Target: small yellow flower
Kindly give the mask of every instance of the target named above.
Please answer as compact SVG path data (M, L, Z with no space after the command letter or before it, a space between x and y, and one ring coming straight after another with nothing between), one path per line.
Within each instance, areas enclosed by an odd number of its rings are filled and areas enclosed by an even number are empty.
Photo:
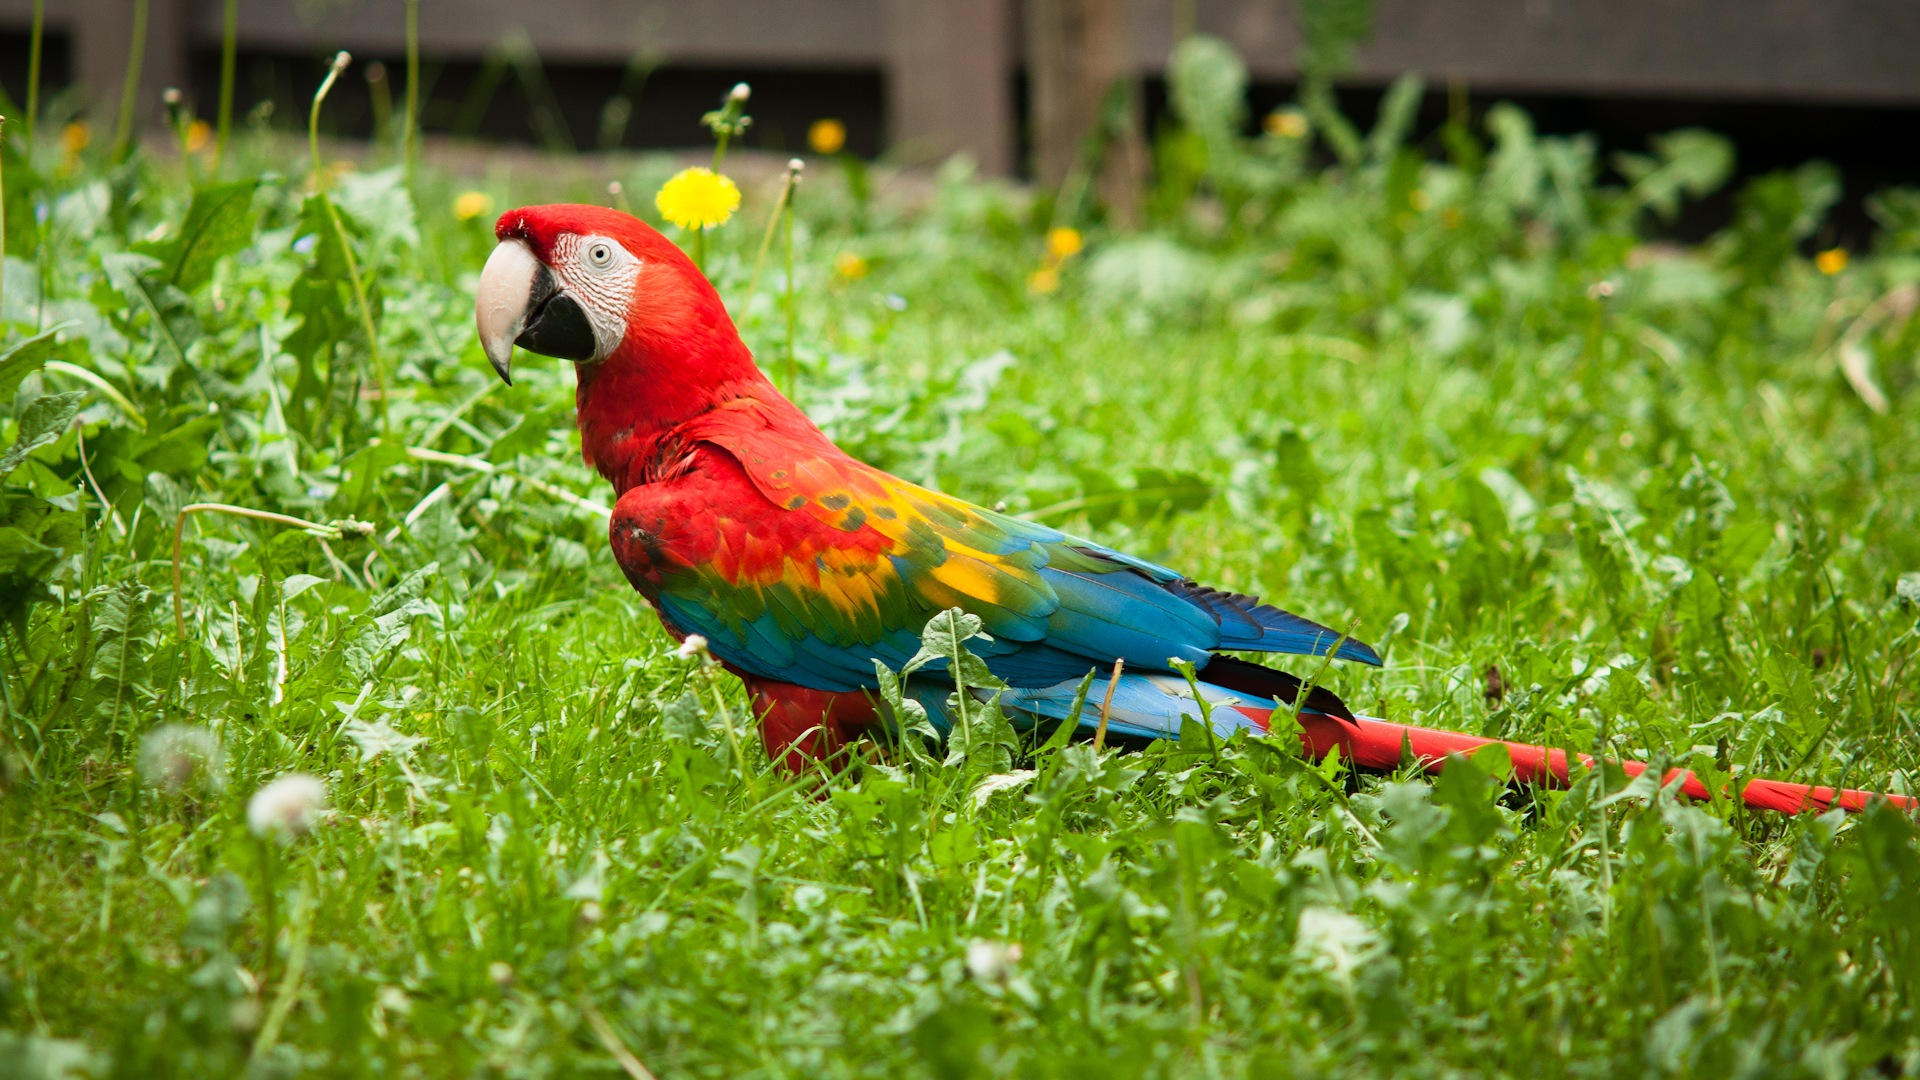
M847 132L844 123L837 119L827 118L814 121L810 126L808 132L808 145L817 155L830 156L841 151L845 145Z
M1263 128L1269 134L1280 138L1295 139L1304 137L1309 132L1309 125L1305 116L1297 110L1288 109L1276 111L1267 115L1263 121Z
M1046 237L1047 254L1055 261L1061 261L1080 252L1084 246L1083 238L1079 230L1069 227L1056 227L1049 230Z
M1426 191L1419 189L1414 189L1409 196L1409 204L1414 210L1423 212L1432 206L1432 198Z
M459 194L453 202L453 213L457 220L468 221L486 214L491 210L492 200L486 193L478 191L467 191Z
M212 137L212 129L209 123L203 120L195 120L188 127L185 138L185 145L188 153L197 153L203 150L210 144Z
M666 182L656 196L655 205L665 219L679 228L688 230L713 228L726 223L740 204L741 194L733 179L703 167L692 167L681 171Z
M61 138L63 147L68 155L77 155L86 149L91 140L91 129L89 123L83 120L68 123L63 129Z
M857 280L869 274L870 266L865 258L851 251L843 251L836 256L834 262L835 272L841 277L848 280Z
M1821 273L1829 276L1838 274L1847 267L1849 260L1848 252L1844 249L1836 247L1819 252L1816 257L1815 264L1817 268Z
M1051 266L1044 266L1033 272L1029 279L1029 287L1035 294L1048 294L1058 289L1060 282L1059 270Z

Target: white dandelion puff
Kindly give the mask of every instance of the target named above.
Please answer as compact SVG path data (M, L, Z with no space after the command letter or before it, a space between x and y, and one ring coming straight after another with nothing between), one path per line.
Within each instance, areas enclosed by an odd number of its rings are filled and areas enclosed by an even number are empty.
M969 942L965 956L966 967L976 980L984 983L1000 981L1009 976L1022 957L1023 951L1020 943L1008 943L980 940Z
M224 785L221 750L217 738L205 728L181 724L168 724L152 729L142 738L139 756L139 773L147 784L167 794L175 794L191 786L202 786L216 790Z
M704 636L697 634L691 634L684 639L675 651L675 655L681 660L690 660L707 657L708 653L708 641Z
M250 800L247 816L249 828L257 836L287 839L305 834L314 826L326 808L326 792L324 784L318 779L305 773L290 773L280 777L258 790Z

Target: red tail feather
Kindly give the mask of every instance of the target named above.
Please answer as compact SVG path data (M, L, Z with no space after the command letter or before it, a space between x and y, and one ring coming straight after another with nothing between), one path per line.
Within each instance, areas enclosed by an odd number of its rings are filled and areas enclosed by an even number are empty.
M1519 781L1557 789L1569 785L1569 761L1566 751L1444 731L1407 726L1366 717L1348 721L1308 713L1301 716L1303 750L1317 758L1335 750L1358 767L1393 770L1401 765L1403 745L1428 773L1441 772L1450 754L1467 755L1484 746L1498 743L1506 747ZM1748 807L1785 813L1822 812L1837 804L1848 811L1858 811L1877 798L1909 811L1920 809L1919 798L1765 780L1752 780L1741 791L1741 799ZM1705 784L1689 770L1672 769L1663 777L1664 785L1680 780L1682 794L1703 801L1711 796ZM1617 763L1631 777L1645 772L1647 764L1628 760ZM1594 767L1594 758L1581 753L1575 757L1586 768Z

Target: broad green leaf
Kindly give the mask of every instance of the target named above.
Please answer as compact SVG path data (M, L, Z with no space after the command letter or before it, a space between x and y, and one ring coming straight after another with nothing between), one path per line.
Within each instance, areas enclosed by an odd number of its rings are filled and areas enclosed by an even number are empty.
M180 233L166 259L170 282L187 293L195 292L210 280L219 261L246 248L252 241L256 217L252 203L258 181L244 180L206 186L195 192Z
M82 390L38 397L20 411L15 441L0 458L0 480L5 479L35 450L59 439L78 412L86 395Z
M61 328L56 327L16 342L0 354L0 409L10 412L17 389L26 376L42 368Z

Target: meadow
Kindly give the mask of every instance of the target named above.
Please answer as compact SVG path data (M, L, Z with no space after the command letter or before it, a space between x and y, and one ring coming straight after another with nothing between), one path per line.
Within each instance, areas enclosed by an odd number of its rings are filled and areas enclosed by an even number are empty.
M1441 777L1354 775L1272 739L1187 737L1124 750L1030 736L947 763L881 746L847 773L794 778L766 761L737 682L678 652L606 551L605 487L580 461L567 364L522 355L509 389L489 369L472 332L472 294L498 211L536 201L615 201L658 223L651 196L682 163L660 155L561 161L507 153L466 170L240 126L218 173L184 117L181 147L113 148L47 124L30 146L7 126L0 374L0 1076L637 1076L1910 1075L1920 1073L1920 838L1898 811L1768 817L1596 769L1562 792L1509 786L1497 760L1456 761ZM1821 237L1840 177L1819 162L1741 184L1729 225L1697 246L1659 239L1680 207L1727 184L1733 148L1697 130L1604 160L1587 138L1543 137L1507 106L1411 139L1418 83L1398 83L1370 131L1321 109L1247 120L1219 63L1179 69L1141 229L1108 229L1086 202L975 178L961 160L917 179L817 155L779 228L780 162L734 155L745 203L704 241L706 265L763 365L848 450L913 480L1029 515L1356 632L1389 660L1321 678L1370 715L1695 769L1714 786L1756 776L1920 794L1920 319L1920 192L1881 193L1871 250L1830 250Z

